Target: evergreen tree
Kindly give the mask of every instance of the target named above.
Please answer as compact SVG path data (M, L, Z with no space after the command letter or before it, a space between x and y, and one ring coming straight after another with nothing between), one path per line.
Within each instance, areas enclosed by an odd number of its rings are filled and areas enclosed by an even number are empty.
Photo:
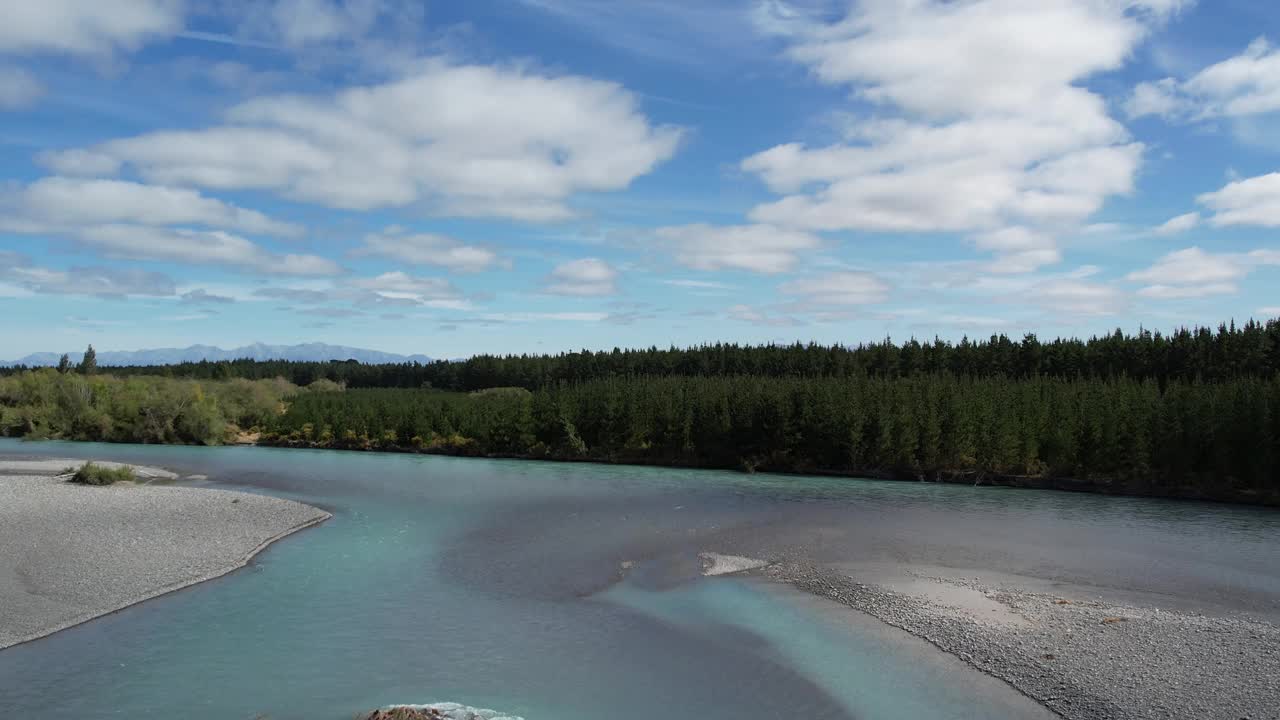
M59 362L57 366L57 371L61 374L65 374L71 371L71 363L68 354L63 354L60 358Z
M84 354L82 360L79 364L77 369L80 374L85 375L91 375L96 373L97 369L96 353L91 343Z

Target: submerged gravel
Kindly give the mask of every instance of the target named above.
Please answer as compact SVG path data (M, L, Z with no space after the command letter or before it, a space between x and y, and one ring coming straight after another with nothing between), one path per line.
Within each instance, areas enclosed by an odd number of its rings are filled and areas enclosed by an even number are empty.
M788 559L770 566L767 574L814 594L835 600L923 638L1009 684L1070 720L1151 720L1177 718L1280 720L1280 626L1252 619L1171 612L1149 607L1118 605L988 585L960 578L936 578L941 582L975 590L1003 604L1028 622L1013 624L982 623L960 616L926 599L859 582L845 574L801 560Z
M294 501L253 494L210 489L128 483L99 487L70 484L56 474L79 461L0 461L0 639L0 648L35 639L158 595L226 574L244 565L270 542L331 517L327 512ZM139 478L170 478L173 474L141 468Z

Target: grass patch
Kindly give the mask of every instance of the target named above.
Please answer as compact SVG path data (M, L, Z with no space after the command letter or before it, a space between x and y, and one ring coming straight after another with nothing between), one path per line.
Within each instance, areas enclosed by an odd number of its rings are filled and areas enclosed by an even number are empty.
M112 468L96 465L91 462L87 462L73 473L68 481L74 483L87 485L102 486L111 485L118 482L132 482L137 479L132 468L127 466Z

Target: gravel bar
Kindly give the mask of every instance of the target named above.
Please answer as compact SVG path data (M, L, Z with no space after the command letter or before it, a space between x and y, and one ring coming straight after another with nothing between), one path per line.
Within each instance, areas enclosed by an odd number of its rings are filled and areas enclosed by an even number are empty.
M125 607L170 592L223 575L246 565L255 555L276 540L330 518L326 511L290 500L239 492L146 483L176 478L173 473L149 468L135 468L141 482L98 487L67 483L60 471L83 462L74 460L0 461L0 649L33 640Z
M800 589L836 601L908 631L1002 680L1069 720L1162 720L1172 718L1220 718L1230 720L1280 720L1280 626L1254 619L1164 611L1156 608L1113 604L990 585L962 577L926 578L954 589L968 589L1005 606L1020 622L983 622L925 596L900 593L877 584L862 583L840 571L792 558L773 563L765 573Z

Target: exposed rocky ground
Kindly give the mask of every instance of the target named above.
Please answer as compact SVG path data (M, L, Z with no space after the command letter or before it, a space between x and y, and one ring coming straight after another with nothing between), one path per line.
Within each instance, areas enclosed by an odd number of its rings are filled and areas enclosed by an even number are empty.
M254 555L275 540L330 517L327 512L301 503L256 494L146 483L150 481L175 479L175 474L149 468L134 468L140 483L119 483L109 486L88 486L68 483L62 471L83 462L70 460L0 461L0 615L0 649L43 636L152 597L217 577L244 566Z
M794 559L771 565L765 572L802 590L835 600L921 637L1010 684L1069 720L1161 720L1171 718L1280 720L1280 626L1252 619L1163 611L1153 607L1126 606L989 585L960 578L919 578L938 585L942 593L898 592L877 584L861 583L843 573ZM947 604L948 594L972 596L975 600ZM1000 611L985 608L984 603L999 603Z
M455 703L438 703L427 705L414 705L394 706L373 711L361 720L523 720L517 717L508 716L493 710L472 708Z

